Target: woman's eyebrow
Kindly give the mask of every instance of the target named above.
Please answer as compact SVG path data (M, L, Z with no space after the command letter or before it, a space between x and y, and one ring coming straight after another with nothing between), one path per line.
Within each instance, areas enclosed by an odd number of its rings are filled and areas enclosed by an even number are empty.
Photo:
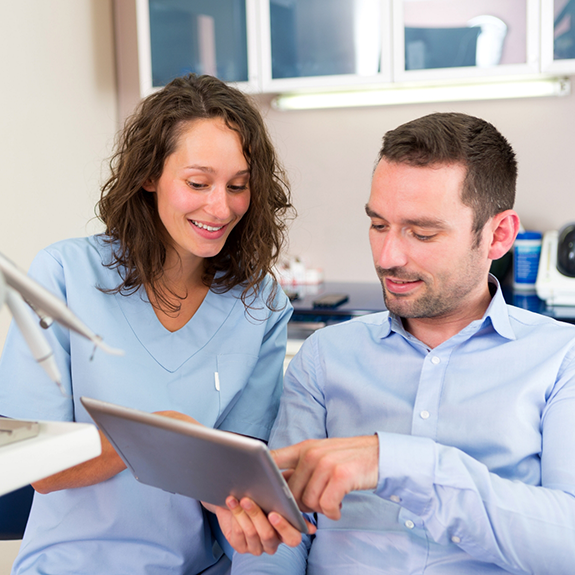
M215 173L215 171L212 167L199 165L188 165L190 166L186 166L183 168L187 170L189 169L193 169L201 171L208 173ZM234 176L236 177L239 176L247 175L251 174L249 169L244 169L246 170L241 170L237 172Z
M183 169L194 169L206 172L213 173L214 169L210 167L206 166L198 165L193 165L184 166L186 167Z

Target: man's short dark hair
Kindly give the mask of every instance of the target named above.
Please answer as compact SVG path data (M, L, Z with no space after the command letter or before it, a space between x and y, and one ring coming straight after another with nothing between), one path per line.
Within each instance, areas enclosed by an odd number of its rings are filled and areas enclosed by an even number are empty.
M424 166L459 163L468 169L462 188L461 199L464 204L472 208L474 213L473 230L478 237L488 219L497 214L512 208L514 204L517 174L517 162L513 151L509 143L493 125L481 119L460 113L434 113L409 122L385 134L378 159L398 163L406 163L413 166Z

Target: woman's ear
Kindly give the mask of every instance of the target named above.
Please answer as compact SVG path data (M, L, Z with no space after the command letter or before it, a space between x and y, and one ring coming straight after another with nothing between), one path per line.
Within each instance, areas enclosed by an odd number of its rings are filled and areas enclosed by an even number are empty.
M156 184L150 180L147 180L142 186L143 189L149 192L156 192Z
M507 210L494 216L489 223L491 231L491 238L488 255L489 259L494 260L499 259L509 251L512 247L519 229L519 217L515 211L511 210Z

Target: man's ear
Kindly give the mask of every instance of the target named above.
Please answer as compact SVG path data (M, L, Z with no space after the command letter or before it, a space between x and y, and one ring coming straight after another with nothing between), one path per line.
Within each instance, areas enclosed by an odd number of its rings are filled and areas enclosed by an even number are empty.
M519 229L520 222L518 214L513 210L507 210L494 216L488 223L490 230L490 240L488 258L492 260L497 260L507 253L512 247Z

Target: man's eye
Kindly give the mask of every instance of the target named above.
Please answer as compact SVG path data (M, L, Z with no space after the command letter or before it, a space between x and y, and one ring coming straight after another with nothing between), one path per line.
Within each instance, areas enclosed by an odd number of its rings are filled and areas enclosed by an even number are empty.
M424 242L433 239L434 235L425 235L415 234L414 232L413 236L418 240Z
M372 222L371 225L371 229L373 229L376 231L384 231L386 227L385 224L377 224Z

